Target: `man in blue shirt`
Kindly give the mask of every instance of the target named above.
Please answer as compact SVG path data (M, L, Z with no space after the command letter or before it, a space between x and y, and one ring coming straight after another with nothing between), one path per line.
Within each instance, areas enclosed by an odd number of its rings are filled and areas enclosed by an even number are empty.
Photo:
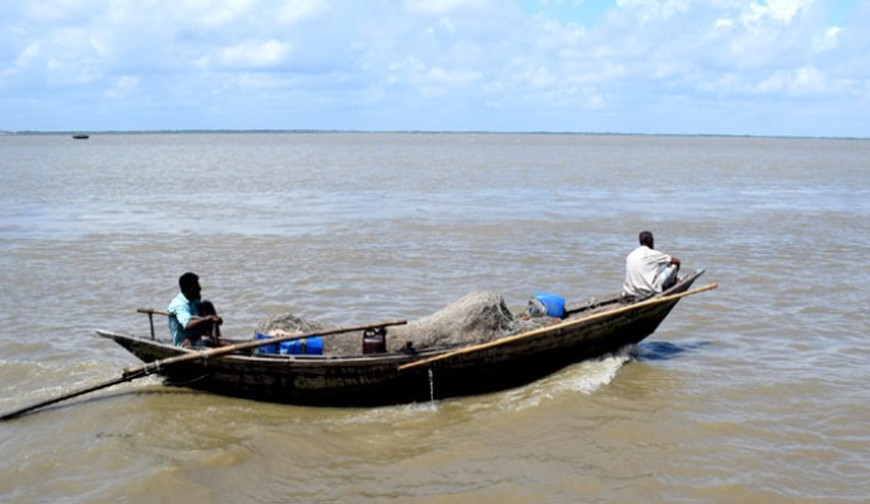
M173 299L168 308L169 313L168 322L174 345L182 347L203 346L206 342L202 341L204 336L209 339L209 343L213 346L218 346L220 333L219 327L222 323L222 318L217 315L213 303L201 300L201 288L196 274L189 272L182 275L179 279L179 285L181 292Z

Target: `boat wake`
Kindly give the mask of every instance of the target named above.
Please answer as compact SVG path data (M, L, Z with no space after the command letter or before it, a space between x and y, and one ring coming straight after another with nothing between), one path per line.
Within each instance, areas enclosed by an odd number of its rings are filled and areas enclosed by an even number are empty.
M353 421L383 421L385 417L413 417L423 413L433 413L456 407L476 411L495 409L514 412L536 407L544 402L578 394L590 395L611 383L625 364L636 358L637 347L631 344L613 354L609 354L598 359L588 360L568 367L552 375L518 388L502 392L496 392L486 396L473 396L450 400L446 403L442 400L376 408L354 417Z
M585 361L568 367L548 377L516 389L506 392L503 396L501 407L511 411L516 411L539 406L544 400L554 400L566 395L581 394L590 395L612 382L617 375L619 370L628 362L634 358L635 346L626 346L614 354L609 354L598 359Z

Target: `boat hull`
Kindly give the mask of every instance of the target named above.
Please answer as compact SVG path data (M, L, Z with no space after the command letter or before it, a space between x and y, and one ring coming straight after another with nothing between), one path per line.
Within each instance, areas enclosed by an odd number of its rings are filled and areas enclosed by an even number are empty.
M444 349L411 354L397 353L351 356L268 355L232 354L209 360L199 359L160 369L168 383L230 396L273 402L325 406L370 406L405 403L490 392L518 386L544 377L570 364L616 352L628 345L637 344L655 331L680 299L676 298L668 301L625 305L614 299L611 306L597 307L594 312L575 307L572 315L560 323L505 342L461 353L421 366L399 370L400 366L445 353ZM191 352L162 342L98 330L99 335L112 339L145 362L150 362ZM669 290L668 295L687 291L702 270Z

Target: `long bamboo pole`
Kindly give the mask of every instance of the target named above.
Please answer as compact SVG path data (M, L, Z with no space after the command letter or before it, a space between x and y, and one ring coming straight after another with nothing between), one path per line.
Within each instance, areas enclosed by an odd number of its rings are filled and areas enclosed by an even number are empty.
M708 284L708 285L676 294L653 298L614 310L594 314L574 320L567 321L551 326L541 328L515 335L502 338L488 342L458 349L401 365L397 368L402 371L427 365L456 356L496 347L520 340L530 338L557 329L577 325L601 318L608 317L643 307L673 301L691 295L717 288L719 283Z

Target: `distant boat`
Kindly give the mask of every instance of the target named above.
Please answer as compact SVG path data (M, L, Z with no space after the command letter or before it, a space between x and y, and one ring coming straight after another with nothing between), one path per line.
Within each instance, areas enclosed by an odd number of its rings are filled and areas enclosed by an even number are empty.
M90 135L86 134L76 134L71 137L74 139L80 140L83 139L88 139Z

